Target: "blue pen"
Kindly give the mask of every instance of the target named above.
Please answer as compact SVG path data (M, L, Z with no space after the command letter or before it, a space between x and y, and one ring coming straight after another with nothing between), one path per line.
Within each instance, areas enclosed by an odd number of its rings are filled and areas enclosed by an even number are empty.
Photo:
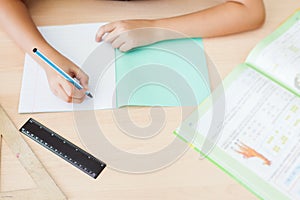
M44 55L36 48L34 48L33 51L35 54L39 56L42 60L48 64L56 71L68 81L72 84L78 89L80 90L84 88L75 80L69 75L60 68ZM85 93L88 97L93 98L92 94L88 91L85 92Z

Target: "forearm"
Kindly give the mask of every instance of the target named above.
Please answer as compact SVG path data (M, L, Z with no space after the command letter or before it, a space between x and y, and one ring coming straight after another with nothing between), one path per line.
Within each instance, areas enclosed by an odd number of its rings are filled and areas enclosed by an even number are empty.
M202 38L220 36L250 30L257 28L263 24L265 18L265 14L263 2L260 0L245 0L243 1L228 1L222 4L203 10L186 15L168 18L160 19L155 22L155 26L158 27L174 30L190 37L204 37ZM172 39L170 38L163 38L166 39Z
M31 54L34 47L44 49L44 51L55 51L45 40L39 32L34 23L27 9L25 4L20 0L0 0L0 25L3 29L17 44L22 50L26 52Z

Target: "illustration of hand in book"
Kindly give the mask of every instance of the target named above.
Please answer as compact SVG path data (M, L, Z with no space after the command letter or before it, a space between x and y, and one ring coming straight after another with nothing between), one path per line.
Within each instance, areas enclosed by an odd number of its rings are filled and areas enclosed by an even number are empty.
M242 143L241 144L237 144L239 148L239 150L236 150L236 152L244 156L243 157L246 159L253 157L256 157L264 161L264 164L269 166L271 165L271 161L269 160L263 155L258 152L254 149Z

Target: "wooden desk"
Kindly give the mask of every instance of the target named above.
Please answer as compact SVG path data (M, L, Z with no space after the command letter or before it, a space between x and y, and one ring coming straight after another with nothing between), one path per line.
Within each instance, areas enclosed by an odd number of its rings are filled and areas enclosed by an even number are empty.
M206 160L199 159L199 155L194 150L190 150L182 157L173 164L156 172L137 175L119 172L109 168L96 180L94 180L30 140L25 138L53 178L69 199L194 199L256 199L256 197L210 162ZM184 1L178 0L169 1L165 0L123 1L110 1L50 0L48 1L31 1L30 10L36 24L40 26L66 24L110 21L122 19L137 18L151 18L164 17L186 13L210 6L219 1L191 0ZM82 146L76 131L72 113L17 114L22 76L24 54L7 36L4 32L0 30L0 78L2 86L0 90L0 103L18 128L30 117L39 120L76 144ZM289 0L265 0L267 15L266 22L262 28L255 31L224 37L208 39L204 40L206 51L217 67L222 77L226 76L234 67L243 62L248 54L255 44L271 32L300 5L299 1ZM111 132L110 138L115 145L122 149L129 149L137 152L158 149L169 143L169 137L174 129L180 125L180 110L169 107L166 111L166 124L160 136L154 139L136 142L121 133L114 125L112 111L97 111L104 131ZM10 190L26 188L35 186L14 157L10 155L9 150L4 142L3 147L1 179L1 190ZM142 127L151 121L148 108L133 108L130 112L133 121ZM146 148L141 150L141 146Z

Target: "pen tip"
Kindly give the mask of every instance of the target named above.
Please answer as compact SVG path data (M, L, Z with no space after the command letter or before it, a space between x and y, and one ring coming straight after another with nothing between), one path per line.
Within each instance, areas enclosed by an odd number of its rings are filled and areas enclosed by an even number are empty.
M34 48L33 50L34 54L37 50L37 48Z
M88 93L87 96L91 98L93 98L92 94L90 93Z

